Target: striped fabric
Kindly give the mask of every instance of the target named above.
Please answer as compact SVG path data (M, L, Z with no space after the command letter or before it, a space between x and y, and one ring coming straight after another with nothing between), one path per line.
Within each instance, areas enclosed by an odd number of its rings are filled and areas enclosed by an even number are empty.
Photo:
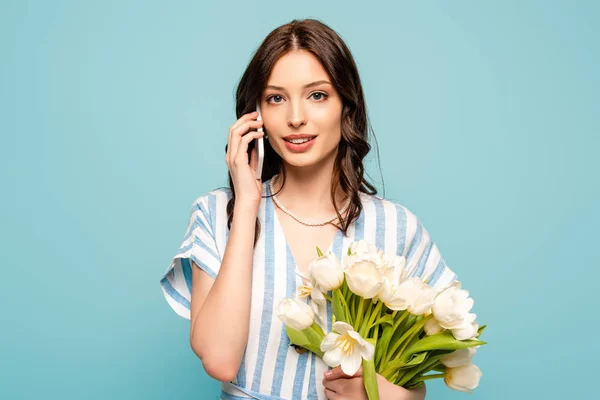
M235 386L255 398L268 399L325 399L322 377L328 366L319 358L308 352L299 355L291 346L283 325L277 316L277 305L282 298L294 296L297 287L302 284L302 280L295 272L295 263L274 209L275 205L271 198L262 198L258 214L261 224L261 233L253 255L253 266L251 310L248 342L237 377L232 382ZM358 219L350 225L347 237L339 230L329 248L340 258L353 240L365 239L387 252L404 255L407 261L406 266L413 276L423 277L432 286L439 289L448 285L458 277L447 266L441 256L436 245L417 217L403 206L382 198L361 193L362 211ZM176 313L190 320L191 260L215 279L226 247L228 237L226 205L231 196L230 188L218 188L197 198L193 204L187 229L180 247L160 282L166 300ZM331 330L331 309L329 305L321 317L328 322L327 331ZM237 399L250 397L231 394L222 390L221 399ZM263 195L269 194L268 181L263 183Z

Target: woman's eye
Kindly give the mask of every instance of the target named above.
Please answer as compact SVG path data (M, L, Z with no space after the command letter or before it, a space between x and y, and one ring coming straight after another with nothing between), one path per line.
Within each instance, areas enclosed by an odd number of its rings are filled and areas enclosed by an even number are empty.
M271 99L272 99L276 97L281 98L281 96L277 95L272 95L274 96L269 96L271 97L267 98L267 102ZM276 102L274 103L278 103L280 102Z
M325 93L321 92L316 92L311 95L312 96L317 95L321 95L317 98L314 99L320 101L321 99L325 99L329 96Z

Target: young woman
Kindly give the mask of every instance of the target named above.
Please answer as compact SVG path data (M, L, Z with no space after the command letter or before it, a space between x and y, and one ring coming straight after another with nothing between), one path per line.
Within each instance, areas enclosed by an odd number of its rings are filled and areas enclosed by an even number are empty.
M338 367L331 370L319 357L291 346L283 325L277 316L277 305L282 298L294 296L308 273L309 262L317 256L315 247L336 253L339 258L352 241L365 239L390 253L405 255L406 267L413 276L420 276L435 288L447 286L456 277L442 259L436 246L416 216L403 206L375 195L377 191L364 177L363 159L369 151L366 107L358 71L350 51L334 31L318 20L295 20L272 31L257 50L239 83L236 99L237 120L229 129L225 160L229 170L229 187L215 189L200 196L193 204L188 227L182 245L162 279L161 284L166 300L178 314L190 320L190 344L209 375L222 382L221 399L366 399L360 370L353 376L345 376ZM426 386L410 391L394 385L378 375L380 399L424 399ZM263 126L265 151L262 179L255 179L257 160L253 141L263 135L259 128ZM330 307L321 311L327 330L331 330L331 311ZM262 122L254 110L258 99L261 108Z

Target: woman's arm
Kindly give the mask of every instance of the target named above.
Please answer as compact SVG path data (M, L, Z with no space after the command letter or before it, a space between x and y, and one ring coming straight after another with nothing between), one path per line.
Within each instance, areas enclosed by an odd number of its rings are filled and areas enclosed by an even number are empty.
M216 280L211 277L194 263L192 267L192 290L190 310L191 319L190 342L193 351L202 361L204 369L213 378L222 381L231 381L239 369L248 338L251 297L252 266L255 225L258 209L255 205L242 202L238 199L235 204L233 218L224 255Z

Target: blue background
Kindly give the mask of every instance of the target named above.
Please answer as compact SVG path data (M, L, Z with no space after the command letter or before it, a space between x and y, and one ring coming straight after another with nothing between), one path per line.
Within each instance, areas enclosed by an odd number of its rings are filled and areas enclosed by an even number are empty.
M483 373L476 399L591 398L597 366L598 288L599 160L598 1L496 1L380 2L316 1L286 2L14 1L0 1L0 162L2 178L1 231L2 246L0 399L215 399L220 385L207 376L189 346L189 323L169 309L158 283L183 238L191 202L200 194L228 183L224 152L228 128L235 120L234 89L254 50L271 30L295 18L316 17L337 30L356 57L378 146L369 156L368 171L383 195L408 207L423 221L447 262L473 296L478 320L489 325L483 337L490 343L474 356ZM438 379L428 384L428 398L461 399L469 395L451 391Z

